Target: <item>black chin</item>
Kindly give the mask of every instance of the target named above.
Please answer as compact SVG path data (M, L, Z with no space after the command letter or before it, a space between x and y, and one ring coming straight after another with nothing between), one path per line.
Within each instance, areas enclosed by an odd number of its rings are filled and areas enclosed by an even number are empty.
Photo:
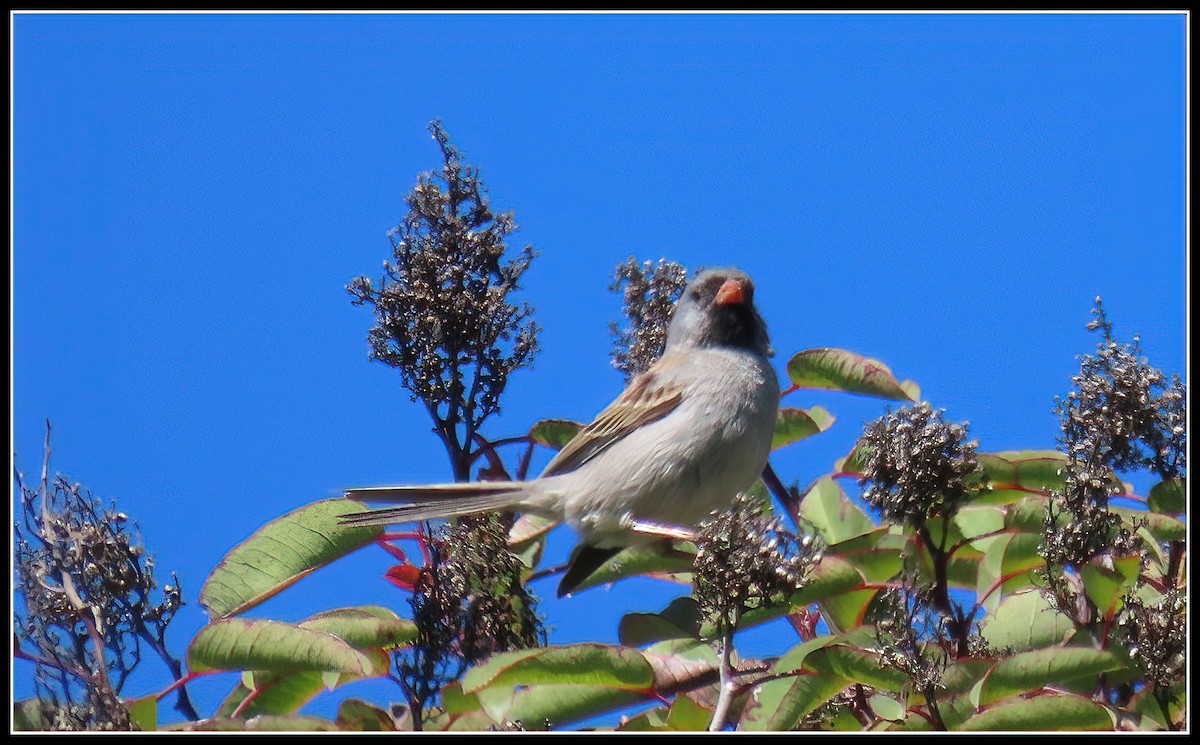
M738 303L718 307L713 317L713 339L718 345L753 350L759 350L765 343L757 314L750 305Z

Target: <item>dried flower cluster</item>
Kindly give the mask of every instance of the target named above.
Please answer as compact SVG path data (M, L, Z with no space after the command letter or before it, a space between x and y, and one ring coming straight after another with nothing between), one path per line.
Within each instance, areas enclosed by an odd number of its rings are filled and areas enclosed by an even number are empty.
M1160 690L1184 678L1186 671L1187 633L1186 596L1179 588L1173 587L1156 602L1150 605L1133 595L1127 596L1117 622L1130 654L1144 670L1146 681Z
M1161 371L1150 365L1141 350L1139 337L1135 336L1132 344L1118 343L1113 334L1113 327L1106 317L1100 298L1096 298L1095 318L1087 325L1089 330L1101 330L1102 336L1095 354L1081 356L1080 373L1072 378L1073 388L1065 401L1060 399L1056 410L1062 420L1060 443L1072 461L1106 464L1118 473L1146 467L1165 479L1182 475L1186 465L1186 390L1178 374L1169 380Z
M410 210L400 225L389 233L393 251L377 288L365 275L352 280L347 288L355 305L372 305L377 321L368 333L371 357L396 368L413 399L424 403L448 449L457 480L469 478L469 454L482 422L500 410L500 397L513 371L530 365L539 345L531 306L512 304L508 298L535 256L531 246L526 246L515 258L505 261L506 238L518 228L511 213L493 214L477 168L465 163L438 120L429 126L443 154L444 166L436 173L422 174L406 201Z
M734 628L743 612L784 598L802 587L811 571L820 561L823 551L814 535L798 537L783 528L779 520L755 498L741 493L728 511L717 513L699 526L696 541L697 551L694 564L694 592L702 614L724 629Z
M1086 462L1070 462L1064 473L1064 486L1061 492L1054 492L1047 504L1043 537L1040 546L1040 551L1051 567L1082 566L1095 556L1108 552L1121 556L1130 554L1138 550L1138 539L1107 506L1109 495L1113 490L1111 471Z
M952 513L966 498L979 469L976 457L977 442L969 440L966 424L946 422L941 411L936 411L925 401L888 414L866 425L856 448L865 454L860 482L863 498L888 519L920 528L931 515Z
M1165 479L1183 476L1186 465L1186 403L1184 387L1177 375L1169 383L1161 372L1149 365L1142 353L1136 336L1133 344L1118 343L1098 297L1089 330L1100 330L1103 336L1094 355L1081 356L1080 373L1072 378L1074 388L1055 408L1062 421L1060 446L1067 456L1064 489L1051 495L1042 547L1049 564L1080 566L1098 554L1109 551L1124 555L1136 550L1136 539L1108 509L1109 496L1120 486L1115 472L1146 467Z
M520 559L507 548L508 530L498 514L490 513L465 518L442 527L428 542L429 559L411 598L413 618L418 630L417 644L399 654L398 667L417 720L424 705L446 682L458 679L469 665L499 652L545 645L545 629L536 612L536 600L521 582L525 568Z
M955 622L934 610L932 592L918 588L915 577L909 576L903 579L900 587L887 589L879 594L874 602L875 626L882 664L902 671L911 679L914 690L921 692L929 700L942 685L942 679L949 655L946 651L952 647L950 625Z
M59 476L47 479L49 447L40 488L29 488L16 473L19 495L18 520L14 527L14 564L18 602L13 618L18 657L33 661L40 721L57 730L128 730L134 728L119 696L128 677L140 663L145 646L162 658L179 677L179 663L166 653L165 630L183 602L177 579L156 593L153 559L145 553L137 536L130 533L127 515L101 506L91 493ZM183 693L178 702L181 711L194 714Z
M627 381L651 366L662 355L675 304L685 288L687 281L687 269L681 264L660 258L656 264L648 260L639 263L632 255L617 267L614 280L609 289L615 292L621 292L623 312L630 321L623 329L614 322L610 326L614 339L612 354L612 364L624 374Z

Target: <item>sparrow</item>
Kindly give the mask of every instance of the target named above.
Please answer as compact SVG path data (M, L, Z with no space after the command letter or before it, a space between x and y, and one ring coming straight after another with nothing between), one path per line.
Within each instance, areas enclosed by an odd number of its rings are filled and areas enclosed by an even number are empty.
M347 525L375 525L462 516L485 511L512 510L531 513L570 524L583 540L559 586L559 598L567 594L619 550L654 535L672 535L671 528L693 526L731 504L736 494L749 488L764 470L771 447L780 395L778 378L768 359L773 355L765 323L754 304L754 286L748 275L734 268L711 268L696 274L676 303L662 357L628 384L627 388L560 450L535 480L356 488L345 491L345 497L362 503L397 502L399 506L346 515L339 520Z

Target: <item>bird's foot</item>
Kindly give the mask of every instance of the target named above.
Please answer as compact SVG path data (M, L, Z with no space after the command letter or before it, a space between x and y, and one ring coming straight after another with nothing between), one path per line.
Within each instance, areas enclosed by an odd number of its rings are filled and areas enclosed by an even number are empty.
M694 541L696 535L695 531L689 527L636 518L631 515L627 514L622 518L622 527L634 532L650 536L670 538L676 540Z

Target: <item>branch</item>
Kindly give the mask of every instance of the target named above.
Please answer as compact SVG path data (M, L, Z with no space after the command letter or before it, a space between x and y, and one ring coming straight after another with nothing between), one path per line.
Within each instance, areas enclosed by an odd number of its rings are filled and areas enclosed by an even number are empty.
M529 468L536 443L529 439L526 449L518 465L516 476L518 480L526 480Z
M506 468L496 449L496 443L492 443L478 433L473 433L473 439L481 446L475 452L468 455L466 459L468 466L481 455L486 457L491 468L501 473L507 478L511 478L508 473Z
M794 528L800 530L799 503L799 498L785 487L768 461L763 471L762 478L769 491L779 500L786 510Z
M73 675L86 682L90 682L92 677L90 672L77 667L73 667L63 662L42 657L26 652L15 645L13 655L15 659L21 659L32 662L36 664L53 668Z
M563 572L568 568L569 564L565 563L554 566L545 568L534 572L529 575L527 582L531 582L552 575Z
M719 671L719 696L708 728L709 732L723 731L728 717L728 713L734 696L736 686L733 679L732 660L732 627L728 627L722 631L721 648Z

